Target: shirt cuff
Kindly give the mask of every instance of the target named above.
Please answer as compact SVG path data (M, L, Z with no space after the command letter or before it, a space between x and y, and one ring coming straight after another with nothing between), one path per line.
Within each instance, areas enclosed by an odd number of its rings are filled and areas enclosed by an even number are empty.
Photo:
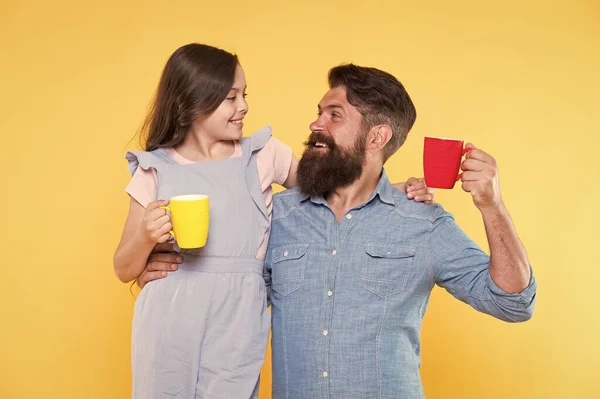
M525 289L520 292L516 293L508 293L498 286L491 277L490 274L489 288L492 293L499 297L503 297L509 300L513 301L517 301L526 305L529 305L532 301L536 293L537 285L531 266L530 267L530 280L528 285Z

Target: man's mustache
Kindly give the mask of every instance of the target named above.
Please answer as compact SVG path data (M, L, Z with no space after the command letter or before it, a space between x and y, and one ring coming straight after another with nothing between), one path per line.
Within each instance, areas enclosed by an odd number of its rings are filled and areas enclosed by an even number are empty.
M316 147L317 143L324 145L330 149L330 150L336 148L336 144L334 140L329 136L319 132L312 132L308 138L304 143L305 147L309 148Z

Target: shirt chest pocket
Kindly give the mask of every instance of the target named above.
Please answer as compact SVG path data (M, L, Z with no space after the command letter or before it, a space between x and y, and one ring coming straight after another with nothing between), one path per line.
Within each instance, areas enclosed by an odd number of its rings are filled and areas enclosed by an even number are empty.
M365 253L361 267L360 283L362 287L379 296L384 297L395 294L404 290L406 286L415 255L416 249L412 247L393 245L378 245L370 244L365 246Z
M306 266L306 260L305 255L307 251L309 244L295 244L291 245L280 246L273 249L271 254L272 272L272 290L283 296L287 296L304 285L304 274Z

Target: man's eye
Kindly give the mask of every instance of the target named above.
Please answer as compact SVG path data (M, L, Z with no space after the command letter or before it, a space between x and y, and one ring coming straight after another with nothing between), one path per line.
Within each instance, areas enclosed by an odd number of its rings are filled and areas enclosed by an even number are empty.
M339 118L340 116L340 115L336 113L332 113L332 118Z

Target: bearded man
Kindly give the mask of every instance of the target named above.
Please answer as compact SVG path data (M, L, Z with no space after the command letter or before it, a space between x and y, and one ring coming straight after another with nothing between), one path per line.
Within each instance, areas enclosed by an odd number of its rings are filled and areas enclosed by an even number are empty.
M403 85L393 76L380 70L350 64L336 67L329 71L329 89L318 105L319 117L310 126L311 133L298 166L298 187L274 195L271 232L265 264L265 277L272 307L272 339L273 399L347 399L424 398L419 372L421 323L435 283L477 310L509 322L521 322L531 318L535 303L536 284L525 252L500 195L496 162L490 155L472 145L463 163L462 189L470 193L483 218L490 250L488 257L456 224L452 216L439 205L428 205L410 200L390 184L383 165L402 145L416 118L415 108Z

